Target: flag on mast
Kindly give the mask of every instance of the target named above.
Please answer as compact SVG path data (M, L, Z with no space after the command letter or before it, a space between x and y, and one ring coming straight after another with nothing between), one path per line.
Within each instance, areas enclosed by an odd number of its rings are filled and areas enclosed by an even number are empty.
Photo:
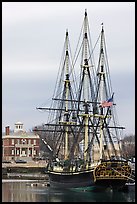
M101 107L105 108L103 107L109 107L113 105L113 97L114 93L113 93L111 98L107 99L109 100L104 101L101 103Z

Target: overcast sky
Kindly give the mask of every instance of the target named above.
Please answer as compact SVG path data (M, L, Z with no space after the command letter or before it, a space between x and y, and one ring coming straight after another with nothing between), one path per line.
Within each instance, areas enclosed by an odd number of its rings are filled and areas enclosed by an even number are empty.
M24 123L24 127L27 131L36 125L39 125L46 122L47 117L47 113L43 113L36 110L36 107L43 105L50 106L50 97L52 97L64 43L66 29L69 29L69 35L72 51L75 50L78 39L83 22L85 9L87 9L89 23L91 30L92 44L96 41L101 29L101 24L103 21L105 32L106 40L111 79L113 91L115 92L115 101L117 105L117 112L120 125L126 128L123 134L135 134L135 2L16 2L2 2L2 127L5 132L5 126L9 125L11 129L14 129L14 123L20 121Z

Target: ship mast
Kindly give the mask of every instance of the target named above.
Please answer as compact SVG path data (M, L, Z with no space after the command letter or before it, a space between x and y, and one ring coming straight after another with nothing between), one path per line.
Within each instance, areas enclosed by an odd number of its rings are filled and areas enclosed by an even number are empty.
M100 50L99 59L98 70L97 75L99 79L99 85L98 83L99 90L98 94L100 94L96 97L100 97L101 104L104 100L105 101L109 98L107 97L112 97L113 98L114 93L112 94L110 88L111 88L111 84L109 80L110 80L108 74L109 76L109 70L107 66L106 68L106 63L107 59L105 43L104 31L103 24L102 25L101 35ZM100 160L102 160L104 155L104 146L105 142L107 147L108 147L109 143L112 145L112 150L109 150L110 148L111 147L107 148L109 158L110 156L110 151L114 150L113 151L116 156L117 154L117 150L116 152L114 142L113 140L109 128L110 128L112 127L107 124L110 124L110 120L112 117L113 108L112 110L110 107L111 106L102 107L102 105L100 105L100 114L98 115L99 125L100 130L99 131L99 138L100 156ZM123 127L118 127L114 126L113 128L121 129ZM113 95L111 96L110 94L111 94ZM115 125L115 123L113 124ZM114 118L114 115L113 116Z
M85 10L84 26L84 50L85 48L84 52L85 50L84 57L84 63L83 67L85 76L84 79L84 86L83 93L85 102L85 106L87 106L87 103L86 103L88 100L88 90L87 86L88 84L88 72L87 68L89 68L87 58L87 11ZM87 151L86 151L88 147L88 119L89 121L88 113L88 109L86 113L85 111L85 138L84 142L85 140L84 149L84 158L86 161L87 157ZM87 109L87 107L84 108Z
M49 118L50 120L45 125L45 129L41 130L43 131L51 133L54 142L53 143L54 150L53 155L53 157L58 156L65 159L65 160L69 159L70 151L71 148L70 143L74 135L74 130L72 129L75 129L73 115L75 115L76 111L77 111L74 98L74 93L73 93L75 90L74 85L71 84L72 78L73 80L72 64L71 53L69 41L68 30L66 30L65 40L64 44L63 55L62 57L60 67L61 65L61 70L59 70L60 77L59 77L55 87L56 91L54 91L54 95L52 99L54 101L58 103L52 103L52 105L50 108L42 107L37 108L37 109L44 110L48 110L49 112ZM70 75L71 77L71 81L70 80ZM37 129L37 131L41 131L39 130ZM71 128L71 133L70 131Z
M88 87L87 89L88 83L88 72L87 68L89 67L88 65L87 56L88 58L87 53L87 45L88 41L87 36L87 12L85 9L84 27L84 64L83 66L85 78L84 76L84 88L83 90L84 94L83 92L85 102L87 102L88 98Z
M66 32L66 42L65 40L66 44L66 76L65 83L66 93L65 100L66 98L65 103L65 110L66 108L65 112L66 118L66 123L70 122L69 121L68 107L68 103L69 89L69 82L70 84L69 77L69 73L68 58L69 60L68 51L68 29ZM69 158L68 157L68 126L66 126L65 129L65 159Z
M90 40L90 36L89 27L88 23L87 10L85 10L84 21L83 27L82 46L80 46L80 50L82 47L82 52L81 69L79 86L78 99L78 111L79 121L84 130L84 135L82 132L83 137L82 138L83 143L84 141L83 147L84 145L83 153L84 159L85 161L89 161L91 158L91 152L87 151L88 149L89 143L91 139L93 133L91 129L91 126L93 127L93 123L90 127L90 123L92 123L90 116L91 117L94 115L92 114L91 114L94 104L91 103L93 103L95 94L94 89L94 73L91 59L91 48L92 48ZM90 60L91 65L89 65L89 58Z
M104 68L104 56L103 45L104 31L103 26L102 24L101 39L100 54L101 63L100 66L100 73L99 71L100 79L100 100L103 101L104 99L103 92L104 94L104 73L105 75ZM100 110L101 115L100 116L100 161L103 157L103 107L101 107Z
M91 86L90 80L91 78L89 68L90 67L88 63L88 33L87 35L88 29L88 25L87 10L85 10L84 22L83 39L83 48L82 55L83 53L82 60L82 66L81 64L82 72L80 84L79 91L79 92L78 100L81 101L81 98L84 104L83 105L84 109L84 113L80 113L79 116L81 116L83 118L82 122L84 126L84 159L85 161L89 159L88 156L88 152L87 152L89 140L89 116L89 108L90 106L88 102L88 101L92 99L88 97L91 95L91 89L93 89L89 86ZM80 104L79 102L78 109L79 111L80 109Z

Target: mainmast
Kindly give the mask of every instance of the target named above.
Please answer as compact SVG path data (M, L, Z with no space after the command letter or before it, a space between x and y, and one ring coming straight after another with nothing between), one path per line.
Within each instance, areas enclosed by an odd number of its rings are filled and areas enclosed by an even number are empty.
M87 88L88 84L88 70L86 70L90 67L88 66L87 53L87 39L88 41L87 36L87 11L85 10L84 26L84 52L85 50L84 55L84 64L83 66L85 78L84 76L84 88L83 93L85 102L85 106L88 106L87 102L88 100L88 86ZM84 145L84 158L86 161L87 157L87 151L86 151L88 147L88 122L89 118L88 115L88 111L89 110L85 111L85 138L84 142L85 140ZM87 107L84 108L87 109Z
M65 100L66 98L65 103L65 108L66 110L65 109L66 121L66 125L69 121L69 117L68 108L68 104L69 88L69 84L70 82L69 77L69 73L68 58L69 60L68 51L68 29L66 32L66 42L65 40L66 44L66 72L65 87L66 91L64 92L66 93ZM65 159L69 158L68 157L68 126L66 126L65 129Z
M85 102L87 102L88 98L88 86L87 88L88 84L88 71L87 69L89 68L88 63L87 57L88 59L87 52L87 46L88 42L87 35L87 12L85 9L84 27L84 63L83 67L84 71L84 77L85 75L84 80L84 86L83 93Z
M80 116L84 119L81 120L81 122L84 127L84 159L85 161L89 159L88 157L89 153L87 152L89 140L89 116L90 118L89 112L90 106L88 101L92 101L92 96L91 96L93 89L91 81L91 74L89 69L90 67L88 63L88 57L89 59L88 53L89 55L88 38L88 25L87 10L85 10L84 22L83 37L83 45L81 67L81 76L79 88L79 93L78 100L81 101L83 101L83 107L81 106L80 105L80 101L78 107L79 115ZM84 107L84 113L80 113L83 108Z

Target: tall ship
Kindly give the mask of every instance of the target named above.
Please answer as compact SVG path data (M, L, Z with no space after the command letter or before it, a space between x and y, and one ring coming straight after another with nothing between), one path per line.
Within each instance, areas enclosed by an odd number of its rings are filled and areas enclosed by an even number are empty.
M121 154L120 136L123 129L118 123L116 111L116 104L114 101L115 95L113 91L110 77L110 73L105 40L105 36L103 22L101 25L101 31L94 46L92 46L87 10L85 10L84 18L74 57L72 57L68 30L66 30L62 56L59 69L58 76L56 81L55 88L50 107L37 107L37 109L48 112L48 120L43 126L34 128L34 130L43 132L44 136L44 141L50 152L49 161L47 167L47 173L49 174L50 186L54 187L65 188L90 187L90 186L117 187L123 187L131 175L131 169L127 161L122 159ZM98 54L98 58L94 56Z

